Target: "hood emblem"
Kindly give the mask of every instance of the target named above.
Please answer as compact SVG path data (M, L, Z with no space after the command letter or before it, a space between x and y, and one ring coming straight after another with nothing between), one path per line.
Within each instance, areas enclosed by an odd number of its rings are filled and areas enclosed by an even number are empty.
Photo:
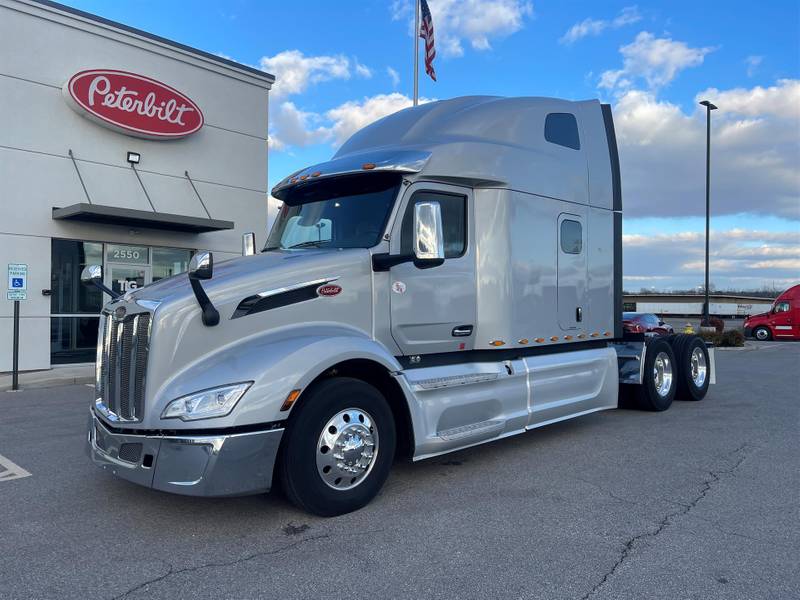
M321 296L330 297L335 296L341 293L342 289L339 285L333 284L326 284L317 288L317 294Z
M124 306L121 306L117 308L114 311L113 315L116 320L123 320L128 312Z

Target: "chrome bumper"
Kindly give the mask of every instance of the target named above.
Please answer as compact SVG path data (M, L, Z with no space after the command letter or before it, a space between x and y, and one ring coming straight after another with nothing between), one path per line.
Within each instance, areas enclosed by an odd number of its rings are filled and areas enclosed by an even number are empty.
M268 492L271 486L273 469L283 431L279 429L224 435L183 435L179 436L122 434L111 432L92 411L89 419L87 452L95 464L128 481L163 491L192 496L233 496Z

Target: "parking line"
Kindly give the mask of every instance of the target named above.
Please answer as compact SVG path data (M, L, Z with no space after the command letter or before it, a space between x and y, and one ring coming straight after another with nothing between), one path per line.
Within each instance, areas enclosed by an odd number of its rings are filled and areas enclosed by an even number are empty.
M10 460L1 455L0 456L0 482L2 482L31 476L31 473L27 471Z

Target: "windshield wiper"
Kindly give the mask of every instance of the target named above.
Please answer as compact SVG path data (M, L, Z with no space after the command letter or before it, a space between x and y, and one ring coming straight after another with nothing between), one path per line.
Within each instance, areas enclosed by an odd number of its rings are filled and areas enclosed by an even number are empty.
M305 241L288 247L285 249L291 249L314 246L320 247L320 245L327 242L328 240L322 241L324 240L311 240Z

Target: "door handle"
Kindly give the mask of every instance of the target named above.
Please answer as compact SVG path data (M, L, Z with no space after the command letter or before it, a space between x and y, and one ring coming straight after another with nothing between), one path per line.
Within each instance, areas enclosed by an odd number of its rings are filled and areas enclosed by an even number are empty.
M576 310L576 321L578 322L582 322L582 309L581 307L577 307Z
M470 336L473 331L473 325L463 325L459 326L453 327L452 334L453 337L461 337Z

